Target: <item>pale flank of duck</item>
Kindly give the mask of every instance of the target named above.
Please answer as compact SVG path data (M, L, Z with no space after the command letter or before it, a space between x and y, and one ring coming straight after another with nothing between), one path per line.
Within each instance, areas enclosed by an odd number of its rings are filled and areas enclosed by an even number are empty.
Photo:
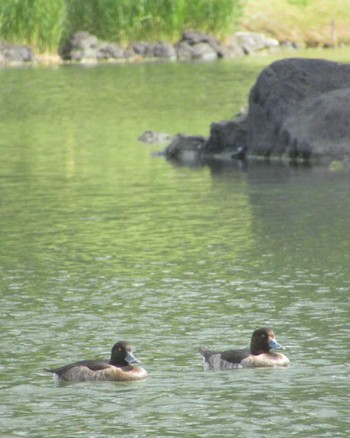
M146 379L148 375L146 371L142 367L131 365L139 362L133 354L131 348L130 344L124 341L119 341L112 347L111 357L109 361L99 360L86 360L75 362L59 368L45 370L54 374L55 378L62 381L72 381L76 382L89 381L136 381Z
M111 365L103 369L99 370L91 370L88 366L84 365L79 365L69 369L63 373L55 374L58 378L63 380L79 382L86 381L129 381L142 380L147 378L147 371L140 367L127 366L123 367L118 367Z
M283 354L270 350L284 350L284 347L277 342L273 330L266 328L261 328L254 331L251 340L250 349L242 349L219 352L211 351L205 347L200 347L199 351L203 358L206 369L219 370L242 368L278 367L287 367L291 361Z

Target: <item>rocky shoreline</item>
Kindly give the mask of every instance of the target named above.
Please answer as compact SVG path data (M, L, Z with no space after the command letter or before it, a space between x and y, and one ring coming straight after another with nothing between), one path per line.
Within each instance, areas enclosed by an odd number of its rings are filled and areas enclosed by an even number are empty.
M180 40L174 44L163 42L136 42L124 47L116 43L103 41L85 31L76 32L68 39L62 47L59 54L46 56L35 54L32 48L26 45L12 45L4 41L0 43L0 66L7 66L32 63L54 63L75 62L79 63L108 61L109 62L135 62L155 60L170 61L214 61L221 58L234 58L261 52L282 49L286 47L299 48L294 43L280 44L277 40L265 37L262 33L237 32L224 44L212 36L190 30L183 33Z

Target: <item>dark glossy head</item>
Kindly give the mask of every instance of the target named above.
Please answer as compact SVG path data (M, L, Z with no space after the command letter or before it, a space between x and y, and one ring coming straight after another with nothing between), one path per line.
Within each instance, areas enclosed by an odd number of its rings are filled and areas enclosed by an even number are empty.
M110 360L110 364L117 366L125 366L129 365L133 363L138 363L138 361L134 355L133 355L131 346L128 342L122 341L118 341L112 348L111 356Z
M276 340L275 335L272 329L268 328L260 328L255 330L252 335L250 348L253 355L257 355L268 352L272 349L277 350L285 350Z

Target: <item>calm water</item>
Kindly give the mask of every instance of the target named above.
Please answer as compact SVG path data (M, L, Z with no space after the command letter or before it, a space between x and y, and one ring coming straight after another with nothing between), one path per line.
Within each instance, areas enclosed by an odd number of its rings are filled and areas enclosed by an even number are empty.
M162 158L151 155L163 146L146 146L136 139L146 129L207 135L210 122L231 118L243 105L259 71L272 60L268 57L210 64L171 64L13 69L0 70L0 194L1 392L0 435L6 437L113 437L214 436L272 437L346 437L349 429L349 384L350 196L350 175L316 167L252 164L244 170L235 167L191 169L173 166ZM147 381L134 384L100 383L58 386L42 368L62 365L83 358L108 357L112 344L121 339L131 340L150 377ZM247 346L253 329L265 325L272 326L292 363L289 369L237 370L216 373L204 372L197 348L201 343L217 349Z

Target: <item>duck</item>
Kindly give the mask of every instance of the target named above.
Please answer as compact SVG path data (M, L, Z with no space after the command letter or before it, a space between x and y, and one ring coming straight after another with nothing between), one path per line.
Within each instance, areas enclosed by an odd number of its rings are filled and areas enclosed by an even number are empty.
M207 347L203 346L199 347L199 352L203 357L203 361L206 369L216 370L220 370L240 368L282 367L288 367L290 363L288 357L281 353L271 350L286 350L283 346L277 342L274 332L271 328L262 327L254 331L251 338L250 349L240 349L221 352L210 351Z
M125 341L119 341L112 346L110 360L82 360L54 369L46 369L44 370L54 374L55 378L59 381L71 381L75 382L94 381L137 381L146 379L148 376L146 370L139 366L131 366L135 363L139 363L132 351L130 343Z

